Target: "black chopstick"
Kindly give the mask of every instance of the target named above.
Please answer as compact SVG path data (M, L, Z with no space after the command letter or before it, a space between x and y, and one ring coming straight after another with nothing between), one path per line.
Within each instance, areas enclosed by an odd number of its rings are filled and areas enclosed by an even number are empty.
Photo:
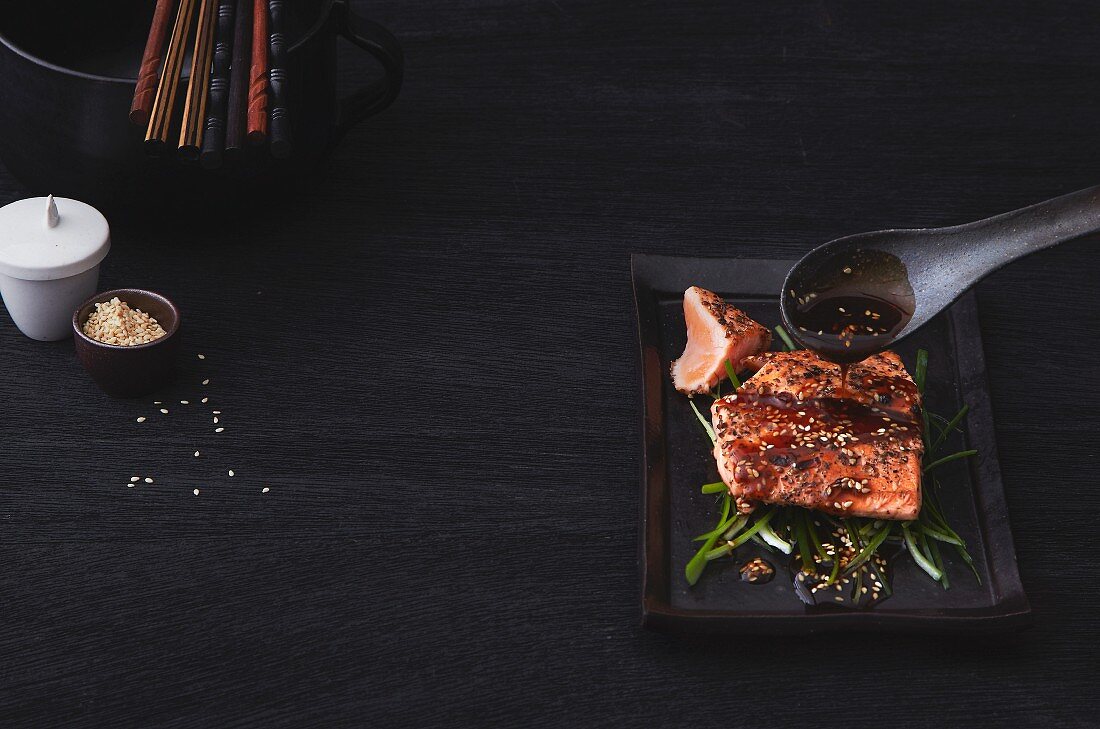
M269 20L269 79L271 99L271 107L269 113L269 135L271 156L278 158L288 158L292 153L291 137L291 122L288 108L289 82L286 59L287 54L285 28L285 0L268 0Z
M227 158L233 158L239 155L243 149L246 129L247 100L251 53L252 0L236 0L236 5L230 77L228 111L225 141L225 153Z
M220 0L217 15L216 38L213 57L213 73L210 83L202 151L200 160L204 168L215 168L221 165L225 146L226 130L226 118L228 107L230 88L230 76L234 30L234 7L237 0Z

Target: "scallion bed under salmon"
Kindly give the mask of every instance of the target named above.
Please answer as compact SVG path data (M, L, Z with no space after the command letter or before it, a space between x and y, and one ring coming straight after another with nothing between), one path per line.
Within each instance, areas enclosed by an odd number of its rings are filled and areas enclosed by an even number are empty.
M689 584L696 584L707 562L728 555L749 540L790 555L801 567L795 587L804 588L799 597L812 600L815 586L851 592L849 605L871 604L889 592L879 548L888 544L903 545L919 566L946 589L949 583L938 543L952 547L979 577L965 544L947 522L935 496L935 475L926 474L945 463L977 453L963 450L940 458L936 452L965 415L965 407L951 421L927 414L922 407L928 353L919 351L913 377L896 354L887 351L842 367L794 346L781 327L775 330L789 351L770 353L770 331L713 293L695 286L685 292L684 308L688 339L684 354L672 364L674 387L694 399L691 404L711 440L720 482L703 485L703 494L718 494L723 508L716 527L696 538L703 543L684 571ZM837 544L831 546L814 531L831 523ZM696 403L703 392L714 397L708 419ZM728 379L735 390L721 397L723 379Z
M765 352L771 341L767 329L710 291L691 286L685 293L684 307L688 338L685 354L672 365L677 388L690 394L710 390L724 374L726 364L735 370L756 372L733 393L714 401L711 411L717 469L741 511L750 511L754 503L789 504L837 515L906 520L915 518L921 509L920 465L923 452L919 392L899 357L888 351L848 367L842 379L842 368L807 351Z

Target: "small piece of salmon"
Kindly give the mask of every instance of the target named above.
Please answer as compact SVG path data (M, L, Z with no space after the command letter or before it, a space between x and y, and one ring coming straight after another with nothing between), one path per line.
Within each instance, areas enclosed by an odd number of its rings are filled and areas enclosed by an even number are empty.
M921 459L923 452L919 392L897 355L887 351L850 366L842 383L840 367L807 351L768 353L748 358L746 365L760 369L735 393L715 401L711 414L717 439L714 451L720 475L739 504L748 501L794 505L838 515L907 520L915 519L921 508Z
M674 385L679 391L689 395L706 392L713 388L725 374L725 361L729 361L735 370L739 370L744 358L766 351L772 341L770 331L712 292L694 286L685 290L683 307L687 332L687 344L683 355L672 363L671 370Z

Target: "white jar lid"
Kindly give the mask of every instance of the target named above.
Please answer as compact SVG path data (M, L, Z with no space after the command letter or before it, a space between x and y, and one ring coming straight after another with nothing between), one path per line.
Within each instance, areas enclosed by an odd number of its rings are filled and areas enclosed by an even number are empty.
M26 280L54 280L76 275L91 269L105 258L110 248L109 226L103 215L90 205L76 200L50 197L26 198L0 207L0 272L14 278ZM56 206L56 211L51 211L51 200Z

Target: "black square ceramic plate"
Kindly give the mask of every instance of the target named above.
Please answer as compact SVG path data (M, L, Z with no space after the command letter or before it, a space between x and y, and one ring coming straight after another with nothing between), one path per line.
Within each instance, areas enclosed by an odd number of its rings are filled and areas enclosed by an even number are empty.
M939 471L944 514L967 543L981 578L981 584L953 551L944 552L951 588L946 591L904 556L893 562L893 595L872 608L860 610L825 605L807 606L795 594L784 557L749 543L738 550L737 557L763 556L777 566L777 578L764 586L741 582L737 570L743 559L712 562L694 588L688 585L683 570L697 547L691 537L712 528L716 516L715 497L700 494L700 484L719 480L708 442L685 397L674 390L669 378L669 364L682 352L686 337L682 311L683 291L693 284L712 290L768 327L779 323L778 293L792 261L716 259L638 255L631 259L642 357L644 458L642 530L643 620L645 627L690 633L808 633L830 631L914 631L935 632L990 631L1021 627L1030 622L1030 609L1019 578L1000 476L974 297L967 295L897 348L910 370L918 347L931 352L925 401L931 411L951 416L965 403L970 405L964 428L951 449L977 448L979 456L946 464Z

